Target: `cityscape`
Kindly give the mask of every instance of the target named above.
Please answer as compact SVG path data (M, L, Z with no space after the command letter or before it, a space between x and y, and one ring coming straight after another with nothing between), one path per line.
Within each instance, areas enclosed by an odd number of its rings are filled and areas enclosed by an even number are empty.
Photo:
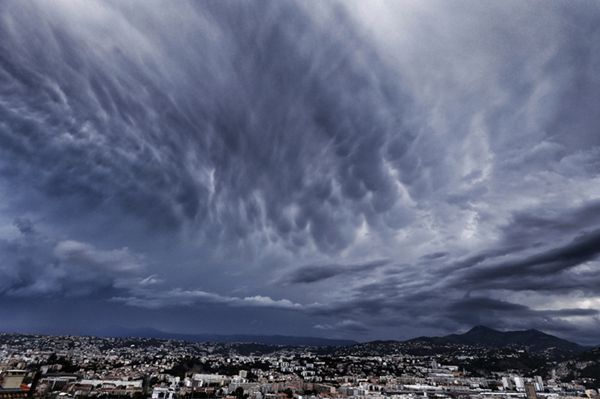
M502 332L482 326L476 326L464 334L442 337L422 337L406 341L378 341L363 343L348 343L338 346L278 345L255 342L194 342L156 338L25 335L4 333L0 335L0 398L141 398L164 399L188 398L262 399L356 398L367 399L450 398L534 398L599 397L600 379L600 347L588 348L534 330Z

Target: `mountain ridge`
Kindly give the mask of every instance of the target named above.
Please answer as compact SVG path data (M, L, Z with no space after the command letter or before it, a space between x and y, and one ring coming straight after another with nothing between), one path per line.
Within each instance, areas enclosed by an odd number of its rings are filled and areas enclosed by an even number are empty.
M206 333L196 334L174 333L151 328L138 328L110 327L96 333L101 336L122 338L127 337L138 337L162 339L173 339L185 341L196 342L235 343L253 343L280 346L351 346L359 343L357 341L346 339L328 338L304 336L292 336L276 334L271 335L247 334L212 334Z
M466 332L461 334L453 334L437 337L417 337L403 342L415 344L420 343L442 345L453 344L460 345L481 346L491 348L500 348L514 346L524 347L535 351L554 350L562 352L570 352L575 353L584 351L590 348L543 332L535 329L504 331L497 330L483 325L477 325Z
M500 349L501 348L516 347L525 348L531 351L540 352L550 350L563 353L579 353L599 346L584 346L577 343L548 334L536 329L501 331L480 324L463 333L457 333L440 336L422 336L404 340L385 339L360 342L348 339L302 336L246 334L177 333L146 327L134 328L119 326L108 326L101 329L90 330L67 333L63 331L37 331L43 335L81 335L116 338L141 338L170 339L193 342L234 343L252 343L277 346L354 347L369 345L390 346L396 345L407 346L435 346L439 348L449 345L466 345Z

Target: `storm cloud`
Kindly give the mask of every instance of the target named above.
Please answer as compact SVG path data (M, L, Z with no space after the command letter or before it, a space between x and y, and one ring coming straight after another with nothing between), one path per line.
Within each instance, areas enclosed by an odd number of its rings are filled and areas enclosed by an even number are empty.
M344 276L364 272L371 272L376 269L389 264L390 260L385 259L349 265L345 264L316 264L303 266L293 271L290 275L283 278L281 282L293 284L306 284L326 280L340 275Z
M366 338L397 338L459 331L481 323L500 328L537 328L588 344L600 325L600 134L600 79L600 7L597 2L435 2L354 1L311 4L287 0L255 3L233 2L77 1L26 1L0 4L0 305L20 303L31 317L7 322L7 329L41 330L32 301L46 300L45 314L73 323L64 309L99 315L97 324L146 326L188 332L230 332L232 320L243 320L239 331Z

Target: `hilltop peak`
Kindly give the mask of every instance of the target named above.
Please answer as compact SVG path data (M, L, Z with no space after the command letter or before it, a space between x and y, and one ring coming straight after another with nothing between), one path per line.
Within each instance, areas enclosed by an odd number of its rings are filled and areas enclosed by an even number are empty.
M467 330L466 334L477 332L499 332L499 331L483 325L477 325L473 327L468 331Z

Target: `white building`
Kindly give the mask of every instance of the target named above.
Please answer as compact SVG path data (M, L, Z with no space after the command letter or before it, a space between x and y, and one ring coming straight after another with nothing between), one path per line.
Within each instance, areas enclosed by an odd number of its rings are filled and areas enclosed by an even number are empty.
M164 387L156 387L155 389L154 387L151 397L153 399L176 399L177 397L176 393L173 389Z
M523 378L519 376L514 376L514 380L515 386L517 391L523 391L525 390L525 386Z

